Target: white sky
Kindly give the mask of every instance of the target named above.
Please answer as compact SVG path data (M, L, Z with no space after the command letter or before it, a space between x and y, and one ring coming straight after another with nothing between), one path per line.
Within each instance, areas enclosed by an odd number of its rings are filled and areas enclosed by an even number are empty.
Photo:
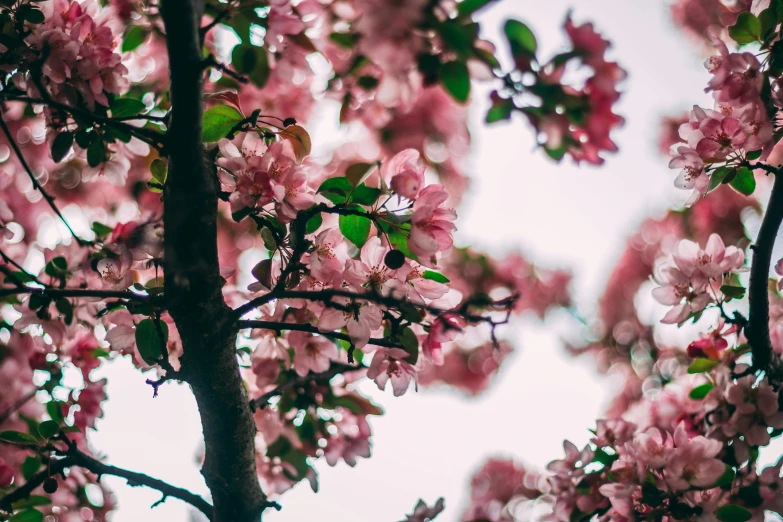
M575 288L584 313L589 313L627 236L647 214L663 212L669 202L683 202L687 195L672 188L673 175L656 149L661 115L683 111L694 103L709 104L702 90L707 79L699 52L685 36L673 29L665 2L642 0L505 0L482 15L485 35L502 45L496 34L506 16L514 16L531 23L544 50L557 51L565 40L560 28L569 6L576 21L591 20L615 43L610 55L630 71L620 109L628 122L615 136L621 150L600 169L553 164L533 149L532 131L519 119L487 129L479 127L487 97L476 97L474 123L473 185L467 204L460 209L458 241L499 252L520 248L541 263L568 266L576 272ZM517 341L518 350L504 367L493 388L478 399L468 400L449 392L428 390L396 398L369 385L362 388L387 410L385 416L371 420L374 436L373 456L351 469L343 463L332 469L319 460L321 491L316 495L303 483L280 499L284 511L263 516L269 522L309 520L351 522L397 522L409 511L420 496L430 503L444 495L448 509L438 520L457 520L467 499L469 475L490 455L512 455L539 467L560 456L563 437L582 443L611 395L610 384L597 377L589 361L565 358L555 326L522 320L507 336ZM185 386L166 385L154 401L143 377L122 360L104 372L110 378L104 418L92 438L95 447L107 454L109 463L144 472L203 494L207 491L194 460L202 436L194 399ZM106 478L121 503L113 522L187 521L189 509L175 498L150 511L159 494L143 488L128 488L122 480Z

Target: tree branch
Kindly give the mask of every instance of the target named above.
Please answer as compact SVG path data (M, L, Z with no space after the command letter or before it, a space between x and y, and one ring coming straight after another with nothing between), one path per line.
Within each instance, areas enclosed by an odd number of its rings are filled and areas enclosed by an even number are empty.
M145 302L152 299L151 297L127 291L99 290L87 289L74 289L66 288L62 289L48 288L20 287L14 288L0 289L0 297L23 294L47 296L53 298L81 298L86 297L109 298L114 298Z
M60 219L73 237L81 247L90 243L80 238L73 230L56 205L53 197L46 192L31 170L25 159L21 150L16 142L3 118L0 116L0 126L22 166L27 173L34 187L40 192L51 208Z
M770 338L769 325L769 293L768 289L772 252L779 229L783 220L783 173L777 170L772 191L755 244L750 247L753 251L749 288L749 311L748 324L745 330L746 336L751 347L753 360L753 367L758 370L767 370L771 364L773 351Z
M269 401L273 398L280 395L289 389L304 385L309 382L323 380L328 380L337 375L353 371L366 370L366 366L358 365L354 366L332 361L330 368L324 372L316 373L310 373L304 377L298 376L251 401L251 406L252 410L265 408Z
M173 486L165 482L141 473L131 471L105 464L79 451L74 444L65 453L65 458L52 460L47 469L33 476L23 485L0 499L0 509L10 510L14 502L26 498L48 478L62 473L67 467L78 466L98 475L99 480L101 475L112 475L126 479L130 486L143 486L160 491L166 497L177 498L193 506L206 515L208 519L212 520L212 506L200 496L185 489Z
M288 323L254 320L240 320L237 325L241 328L247 328L271 330L279 332L284 330L291 331L299 331L322 335L326 337L342 340L352 343L350 336L339 332L333 332L329 331L325 332L320 330L315 326L309 324L295 323ZM371 345L392 348L403 348L400 344L391 341L387 339L375 338L371 338L367 343Z
M119 119L115 119L98 115L86 110L64 104L51 99L37 98L0 92L0 98L9 101L16 101L49 106L70 114L79 116L94 122L113 127L119 130L123 131L144 141L158 150L163 151L165 144L165 135L155 131L130 125ZM143 116L135 116L136 120L146 118Z
M169 157L169 171L164 190L164 267L166 304L182 338L186 381L190 384L198 405L205 441L205 457L202 473L213 497L215 522L258 522L267 503L260 486L256 468L255 424L236 355L236 338L238 329L222 294L223 279L219 275L217 244L217 216L219 187L214 162L205 160L202 135L203 95L203 57L199 31L204 6L202 0L161 0L160 7L165 28L170 67L171 122L167 134L167 150Z

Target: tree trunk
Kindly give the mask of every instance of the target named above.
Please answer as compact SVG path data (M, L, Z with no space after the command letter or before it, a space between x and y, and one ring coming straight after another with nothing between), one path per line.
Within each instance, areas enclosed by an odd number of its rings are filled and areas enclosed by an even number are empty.
M205 441L205 460L202 472L212 495L216 522L258 522L267 500L260 488L256 470L254 438L256 431L245 388L239 372L235 347L237 330L221 292L223 281L219 274L217 247L217 196L219 188L213 165L209 166L204 156L201 127L203 108L203 70L199 26L204 6L197 0L162 0L161 9L166 32L170 69L172 113L166 146L169 156L169 170L164 196L165 298L182 340L184 352L182 360L184 378L191 386L199 408Z

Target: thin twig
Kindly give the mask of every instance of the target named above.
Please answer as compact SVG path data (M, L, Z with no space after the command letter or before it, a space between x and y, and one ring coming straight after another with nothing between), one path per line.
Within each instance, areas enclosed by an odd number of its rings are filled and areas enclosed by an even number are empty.
M78 450L71 441L68 450L59 453L65 454L64 458L51 460L48 468L33 476L22 486L16 489L0 499L0 509L10 510L15 502L26 498L47 479L58 474L62 474L65 469L74 466L81 467L97 475L112 475L126 479L130 486L143 486L160 491L164 496L177 498L195 507L211 520L213 516L213 507L200 496L185 489L174 486L160 480L141 473L135 472L105 464Z
M151 300L151 296L136 294L130 291L112 290L78 289L62 288L64 289L26 287L22 288L18 288L0 289L0 297L12 295L26 294L46 296L56 299L61 297L70 298L96 297L99 298L114 298L145 302Z
M23 168L24 168L32 182L34 187L40 192L51 208L64 224L77 243L82 247L90 243L82 239L76 234L59 209L56 205L53 197L46 192L41 184L36 178L25 159L21 150L16 142L3 118L0 116L0 126L6 136Z
M2 425L13 413L17 411L22 407L30 400L34 397L38 390L34 388L34 390L24 395L13 404L6 410L0 413L0 425Z
M352 344L354 344L349 335L338 332L328 331L321 331L315 326L309 324L276 322L256 320L240 320L237 325L241 328L247 328L271 330L279 332L284 330L289 331L299 331L322 335L326 337L347 341ZM401 344L384 338L371 338L368 342L370 345L393 348L402 348Z

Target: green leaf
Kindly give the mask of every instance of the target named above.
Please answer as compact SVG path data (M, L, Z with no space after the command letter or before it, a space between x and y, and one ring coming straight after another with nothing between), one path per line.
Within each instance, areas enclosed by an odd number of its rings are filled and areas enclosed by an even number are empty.
M744 195L750 195L755 191L756 185L756 181L753 172L745 166L737 170L737 174L729 183L736 191Z
M485 123L493 123L499 121L507 120L511 117L514 107L513 100L501 98L495 93L493 93L492 98L493 104L488 111L485 118Z
M0 433L0 441L4 441L12 444L21 445L37 445L37 440L33 436L26 433L15 431L4 431Z
M47 412L50 418L54 421L61 424L64 420L63 410L62 407L63 403L59 401L55 400L50 400L46 405Z
M417 261L418 257L412 252L408 246L408 236L399 229L395 227L390 229L388 232L388 239L395 249L402 251L407 258Z
M317 192L322 194L334 204L340 204L345 202L349 193L351 192L351 183L344 177L337 177L333 178L329 178L322 183Z
M738 17L737 22L728 29L729 34L739 45L747 44L761 39L761 23L759 19L750 12L741 12Z
M733 504L727 504L718 508L716 512L716 517L722 522L746 522L752 518L752 513L743 507Z
M728 285L722 285L720 288L720 292L726 296L732 299L740 299L745 296L746 289L742 287L738 286Z
M58 298L55 302L56 309L62 314L64 322L69 325L72 323L74 313L72 303L65 298Z
M242 75L247 75L253 84L259 88L263 88L268 80L270 72L269 58L267 52L264 48L248 44L241 44L234 47L231 62L236 72Z
M40 468L42 464L40 457L36 456L28 456L24 461L22 465L22 473L25 480L29 480Z
M122 43L121 50L123 52L127 52L132 51L139 47L147 38L149 33L146 29L140 26L133 26L128 32Z
M713 383L706 383L692 389L689 395L691 399L700 400L704 399L707 395L714 387Z
M761 155L762 154L762 150L758 150L754 151L748 152L746 154L746 159L750 161L754 161L758 159Z
M318 213L310 218L307 222L305 228L305 234L311 234L319 229L323 222L322 214Z
M39 495L31 495L26 498L13 503L12 506L15 510L19 510L36 506L50 505L53 502L47 497Z
M425 271L422 275L423 278L445 284L450 282L450 279L449 279L441 273L429 270L425 270Z
M72 133L68 131L65 131L58 134L53 141L51 149L52 159L56 162L62 161L69 152L73 144L74 138Z
M54 277L60 277L67 273L67 260L63 256L59 256L54 258L46 265L44 270L47 275Z
M38 9L28 9L24 11L24 20L32 24L40 24L44 22L45 18L43 13Z
M706 358L695 358L691 363L688 368L687 372L690 374L695 374L704 373L709 371L719 364L719 361L714 360Z
M512 54L515 58L519 56L531 57L535 55L537 48L537 44L536 39L533 33L527 25L519 21L511 19L506 22L504 28L504 32L509 43Z
M735 173L735 168L733 167L723 166L719 167L713 171L710 177L707 192L710 192L716 188L723 183L729 175Z
M470 93L470 81L469 72L465 62L459 61L451 61L443 64L440 69L440 79L447 92L449 92L456 101L463 103L468 100Z
M117 98L111 105L110 110L111 108L112 117L120 117L133 116L138 114L147 109L146 106L142 101L132 98Z
M354 215L339 215L339 227L342 234L352 243L360 249L368 239L371 227L371 221L369 217Z
M377 188L367 187L364 183L355 188L351 197L351 201L362 205L371 206L377 201L381 194L381 190Z
M725 464L725 470L723 474L712 487L718 487L729 486L732 484L736 474L731 466Z
M144 319L136 326L135 339L139 352L145 362L151 365L156 364L161 358L166 349L166 344L168 340L168 325L163 321L157 321L160 325L156 325L156 319ZM159 329L163 334L163 339L160 338Z
M346 32L344 33L338 32L334 32L329 35L329 39L333 42L340 46L344 48L349 49L353 48L356 44L358 40L358 35L353 33Z
M153 160L150 166L150 170L152 177L156 181L161 184L165 184L167 177L167 171L168 169L167 164L163 159L157 158Z
M402 330L400 341L404 350L410 355L403 360L413 365L417 362L419 354L419 342L415 333L410 328L406 327Z
M106 157L106 151L104 143L101 139L96 139L90 143L87 149L87 158L89 166L94 168L98 166L105 161Z
M357 163L348 167L345 173L345 177L349 182L352 187L357 187L370 175L376 166L374 163Z
M38 432L44 439L48 439L55 435L59 432L59 425L57 422L50 420L41 423L38 427Z
M113 232L113 228L103 224L99 222L93 222L91 227L96 236L101 237L99 238L104 238L108 236Z
M44 516L41 512L34 509L27 509L27 510L19 512L15 514L10 518L8 522L41 522L44 520Z
M226 137L233 128L244 119L243 115L234 107L226 105L219 105L206 110L203 116L203 141L208 143L215 142Z
M777 25L777 14L774 8L767 8L759 13L760 29L760 34L763 40L765 39L773 32Z
M468 16L497 0L464 0L459 3L457 7L459 15L464 16Z

